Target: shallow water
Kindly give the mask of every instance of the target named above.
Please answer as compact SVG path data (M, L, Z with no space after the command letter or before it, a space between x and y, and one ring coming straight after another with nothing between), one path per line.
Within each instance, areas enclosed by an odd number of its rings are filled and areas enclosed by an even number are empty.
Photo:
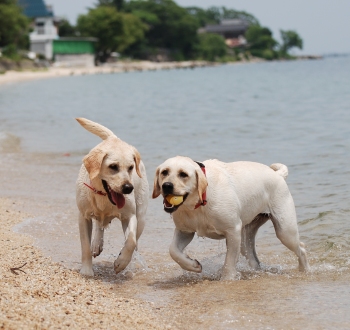
M99 140L75 122L74 117L83 116L101 123L113 130L120 138L137 147L146 166L149 183L153 182L154 169L166 158L179 154L198 160L217 158L224 161L249 160L269 164L280 161L289 167L288 183L296 204L301 238L306 245L312 270L307 276L296 271L297 259L276 239L271 222L260 228L257 244L257 252L264 266L261 272L251 272L243 258L238 262L242 280L229 283L217 281L224 258L225 242L196 237L186 250L189 255L201 261L204 273L197 275L182 271L167 254L174 227L172 219L162 211L162 200L150 200L146 228L139 242L139 251L125 273L117 276L113 273L113 262L123 244L123 234L117 219L106 232L105 249L94 261L97 278L111 285L123 295L151 301L161 308L171 308L187 328L227 329L232 328L270 329L275 328L350 328L350 285L350 231L349 216L350 170L348 166L350 147L350 57L314 61L280 62L245 65L230 65L201 69L69 77L7 85L0 88L0 157L1 195L25 202L25 210L34 216L14 229L33 236L45 254L75 270L80 268L80 248L75 201L75 182L82 158Z

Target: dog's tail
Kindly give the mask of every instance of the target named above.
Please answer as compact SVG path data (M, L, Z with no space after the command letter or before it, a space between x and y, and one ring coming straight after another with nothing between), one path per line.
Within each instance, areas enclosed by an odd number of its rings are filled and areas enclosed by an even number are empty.
M102 139L105 140L110 137L115 135L112 131L102 125L99 124L87 119L83 118L76 118L76 119L79 123L82 126L87 130L92 133L98 136Z
M287 178L288 174L288 169L286 165L279 163L275 163L271 165L270 164L270 168L274 170L274 171L280 175L285 179Z

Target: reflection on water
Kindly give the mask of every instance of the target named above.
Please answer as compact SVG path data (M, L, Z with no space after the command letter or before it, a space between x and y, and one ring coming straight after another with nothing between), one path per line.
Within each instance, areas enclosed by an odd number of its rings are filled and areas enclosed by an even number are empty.
M204 272L200 275L182 271L169 256L168 251L174 227L171 217L163 212L161 200L150 200L146 226L133 261L123 273L117 276L113 273L113 262L123 244L123 234L119 221L115 220L105 234L105 249L94 261L96 276L107 283L112 283L120 293L153 302L161 308L169 307L183 314L183 324L188 328L228 329L233 328L268 329L272 323L278 328L291 328L291 319L300 328L345 328L349 324L350 234L349 216L350 170L348 164L350 145L350 100L349 85L350 57L311 62L296 62L227 66L189 71L151 72L62 78L7 86L0 89L0 163L1 185L0 196L24 199L27 211L34 216L15 228L18 232L30 233L47 256L77 271L80 266L80 248L75 201L75 182L83 156L100 141L74 122L74 117L83 116L106 125L121 138L137 147L144 159L150 184L156 167L167 158L179 154L198 160L217 158L224 161L247 160L270 164L276 162L285 163L289 169L288 183L297 207L301 239L307 246L312 272L307 275L297 272L297 259L276 238L271 221L260 229L257 241L257 253L264 266L260 272L251 272L244 257L239 262L241 281L225 283L218 281L226 247L224 242L196 237L186 250L188 254L202 262Z

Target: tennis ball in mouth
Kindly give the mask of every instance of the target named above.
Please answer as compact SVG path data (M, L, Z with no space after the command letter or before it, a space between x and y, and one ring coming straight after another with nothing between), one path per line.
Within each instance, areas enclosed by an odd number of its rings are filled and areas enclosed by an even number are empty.
M166 198L167 201L171 204L176 206L182 203L183 201L183 196L177 196L171 195L167 195Z

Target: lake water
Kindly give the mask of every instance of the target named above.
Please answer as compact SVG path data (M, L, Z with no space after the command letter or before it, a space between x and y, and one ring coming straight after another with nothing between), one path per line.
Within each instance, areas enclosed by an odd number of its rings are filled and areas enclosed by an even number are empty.
M301 239L306 245L312 270L308 275L296 271L297 259L276 239L271 222L264 225L258 233L257 251L264 268L259 272L251 272L243 258L238 262L242 280L229 283L217 281L224 258L225 242L196 237L186 250L189 255L200 260L203 266L203 275L184 273L167 254L174 227L171 217L163 211L161 199L150 200L146 228L139 242L139 251L126 271L117 277L113 272L113 262L123 244L123 234L117 219L106 233L105 250L94 260L96 276L99 280L115 284L122 295L154 302L163 308L171 308L180 313L187 328L223 329L336 328L350 328L350 166L350 56L314 61L277 62L241 65L229 65L191 70L128 73L58 78L0 86L0 152L1 196L21 200L25 211L33 215L14 230L32 235L45 254L75 270L80 268L80 248L75 201L75 182L83 156L100 141L97 137L86 131L75 121L74 117L85 117L107 126L119 137L138 149L146 166L150 187L156 167L168 157L184 155L199 161L212 158L228 161L248 160L269 164L280 162L289 167L288 183L296 205Z

